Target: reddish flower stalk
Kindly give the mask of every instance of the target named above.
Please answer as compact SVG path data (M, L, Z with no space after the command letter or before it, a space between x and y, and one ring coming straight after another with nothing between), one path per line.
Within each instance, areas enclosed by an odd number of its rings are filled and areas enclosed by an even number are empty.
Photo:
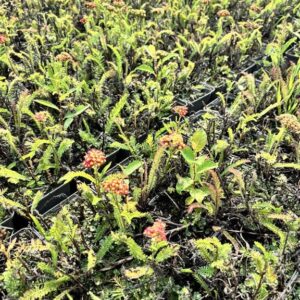
M99 167L103 165L106 161L106 157L104 153L100 150L94 149L90 149L86 154L84 158L83 165L86 168Z
M143 234L147 237L151 238L152 239L157 242L164 241L168 240L167 239L165 230L166 226L166 225L163 221L159 220L156 220L153 225L145 229Z

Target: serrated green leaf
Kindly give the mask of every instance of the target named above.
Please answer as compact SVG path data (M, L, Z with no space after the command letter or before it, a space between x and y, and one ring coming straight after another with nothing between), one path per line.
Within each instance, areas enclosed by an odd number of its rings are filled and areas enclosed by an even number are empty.
M82 177L88 180L93 183L97 182L96 181L93 177L85 172L81 171L71 171L69 172L59 179L59 182L62 182L67 183L71 181L75 178L78 177Z

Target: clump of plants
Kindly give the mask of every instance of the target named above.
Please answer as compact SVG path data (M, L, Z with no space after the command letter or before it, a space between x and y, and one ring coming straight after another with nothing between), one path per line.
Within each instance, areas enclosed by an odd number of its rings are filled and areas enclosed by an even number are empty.
M96 0L92 1L23 0L0 4L0 199L0 297L4 299L180 299L286 299L292 300L300 297L299 276L300 115L299 38L299 2L294 0L238 1L229 0L169 1Z

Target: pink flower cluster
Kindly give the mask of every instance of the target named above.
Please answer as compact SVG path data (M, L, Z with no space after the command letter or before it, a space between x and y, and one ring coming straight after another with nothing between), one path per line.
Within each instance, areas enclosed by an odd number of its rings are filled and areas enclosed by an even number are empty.
M159 220L156 220L152 226L148 227L144 230L144 235L158 242L167 240L166 233L165 231L166 225L163 221Z
M100 150L94 149L90 149L86 154L84 158L83 165L86 168L91 168L95 166L98 167L102 166L106 161L106 157L104 153Z

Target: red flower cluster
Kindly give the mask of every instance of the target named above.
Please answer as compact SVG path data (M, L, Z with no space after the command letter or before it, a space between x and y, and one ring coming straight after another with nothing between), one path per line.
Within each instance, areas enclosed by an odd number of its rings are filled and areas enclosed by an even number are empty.
M34 117L37 121L42 123L46 121L48 119L49 115L50 114L46 111L42 111L35 113Z
M186 106L175 106L173 109L173 111L179 115L181 117L183 117L187 115L188 111L188 107Z
M156 220L152 226L148 227L144 230L144 235L158 242L167 240L165 229L166 225L163 221L159 220Z
M99 167L105 163L106 161L106 157L104 153L100 150L94 149L90 149L86 154L84 158L83 165L86 168L90 168L95 167L93 166Z
M181 150L186 147L186 146L183 141L182 135L177 133L171 133L171 134L163 136L160 140L160 144L162 147L169 148L173 148L179 150Z
M82 17L79 21L82 25L83 24L87 23L87 18L86 17Z
M123 179L117 178L111 178L113 179L109 179L102 184L105 191L108 192L119 195L128 195L129 193L129 186Z
M6 36L1 34L0 37L0 44L5 44L6 40L7 40Z

